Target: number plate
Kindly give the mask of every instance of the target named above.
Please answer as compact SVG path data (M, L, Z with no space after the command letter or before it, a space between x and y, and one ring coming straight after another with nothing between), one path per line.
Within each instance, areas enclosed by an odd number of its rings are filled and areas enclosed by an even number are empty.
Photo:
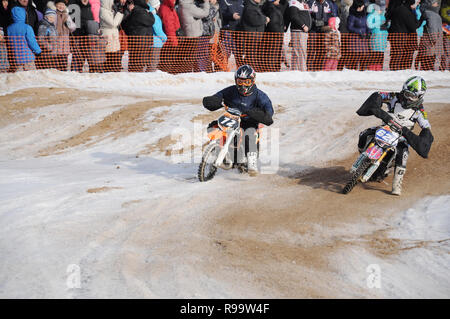
M389 145L396 146L398 142L398 138L399 136L397 133L381 128L376 131L375 139L382 145L388 144Z
M239 124L237 120L231 118L224 115L218 119L218 121L219 125L223 127L229 128L233 128L233 129L237 128Z

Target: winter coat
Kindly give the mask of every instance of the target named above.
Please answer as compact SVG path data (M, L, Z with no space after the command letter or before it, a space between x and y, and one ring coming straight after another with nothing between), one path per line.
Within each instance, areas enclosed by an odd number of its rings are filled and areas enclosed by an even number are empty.
M423 21L419 28L417 28L416 32L419 37L421 37L423 35L424 27L426 23L426 21ZM420 19L422 15L421 9L421 5L420 4L416 6L415 13L417 19Z
M198 37L202 36L203 32L203 27L202 18L209 16L210 5L209 1L205 1L198 7L194 2L194 0L180 0L178 12L182 29L186 37Z
M164 44L167 40L167 37L163 30L162 21L161 19L156 12L156 9L150 6L152 5L148 4L150 12L154 15L155 21L152 27L153 39L153 47L158 48L162 48Z
M168 38L166 45L178 46L178 40L176 36L176 32L180 29L180 23L178 15L175 9L175 0L163 0L159 10L159 15L162 21L164 31Z
M336 30L332 30L331 28L325 26L324 30L328 30L325 34L324 39L324 43L326 55L327 60L328 59L338 59L341 57L340 40L340 32Z
M3 28L0 27L0 72L6 72L9 68L10 67L8 59L8 55L7 50L6 41L4 37L3 38L4 34Z
M121 23L123 18L123 14L118 12L114 12L112 8L114 0L101 0L101 6L99 15L100 17L100 31L103 36L107 41L106 48L106 52L116 52L120 50L119 32L118 28Z
M443 41L442 24L442 20L439 14L432 10L426 10L424 14L426 20L426 24L424 28L424 33L421 39L420 45L420 49L424 55L430 56L435 55L443 55Z
M311 0L307 3L309 4L312 21L312 25L311 32L321 32L322 27L327 25L329 18L335 16L333 12L333 7L328 0L324 0L322 3L320 0Z
M252 0L248 0L245 4L242 16L240 22L240 27L238 28L240 31L253 32L264 32L267 20L266 17L262 11L261 6Z
M248 96L244 96L240 95L235 85L226 88L218 92L214 95L224 101L226 105L230 107L239 109L243 114L247 114L251 109L258 109L263 111L271 118L273 116L274 112L270 98L262 91L255 86L252 94ZM242 122L247 124L256 126L259 123L249 116L242 118ZM272 123L266 123L266 125L270 125Z
M67 8L64 12L59 12L61 11L56 10L57 17L56 22L56 29L58 34L57 41L57 55L66 55L70 54L70 47L69 36L70 32L76 31L76 26L73 22L68 14Z
M387 45L387 40L388 34L387 30L382 30L381 27L386 23L386 19L383 13L379 13L380 7L374 4L369 4L367 11L369 13L367 16L367 25L370 32L371 33L369 45L370 45L370 50L376 52L384 52Z
M352 6L353 2L352 0L341 0L340 5L339 17L340 19L340 28L341 33L348 33L347 24L347 22L349 14L350 7Z
M3 31L6 36L6 31L8 26L10 23L10 15L9 11L4 9L2 4L0 2L0 27L3 28Z
M17 64L25 64L35 61L35 54L40 54L41 50L36 40L34 32L31 26L30 26L25 23L26 17L26 10L22 7L17 6L11 9L11 14L13 22L7 29L8 39L11 47L14 53L15 60Z
M284 14L284 20L286 29L290 27L291 30L299 30L304 32L303 26L308 26L308 33L311 28L312 23L312 19L309 10L307 9L307 5L306 1L296 0L289 0L289 6L286 10Z
M202 19L203 27L203 36L211 36L220 31L221 25L220 13L219 8L219 4L217 3L214 5L210 4L210 8L209 13L207 17Z
M155 19L153 14L149 12L148 4L143 0L134 0L134 8L123 20L122 25L124 30L127 35L132 36L153 36L153 32L152 27L154 23Z
M277 6L272 3L274 2L268 2L268 1L263 4L262 10L265 15L270 18L270 22L266 25L265 31L268 32L284 33L284 25L285 25L284 21L283 14L279 5Z
M55 24L49 22L45 17L40 23L38 30L38 42L41 48L45 54L53 55L57 55L57 37L58 35Z
M220 0L219 2L220 12L222 17L222 21L223 29L230 30L236 30L239 24L240 20L235 20L233 17L233 13L238 13L242 17L244 6L243 0Z
M93 17L96 22L100 23L100 19L99 14L100 16L101 1L99 0L89 0L89 3L91 7L91 12L92 10Z
M80 8L80 23L79 28L76 29L73 33L73 35L78 36L85 36L89 34L88 30L88 26L87 22L89 21L93 21L95 22L93 14L91 9L92 9L91 5L89 2L86 6L80 1L82 0L77 0L76 3Z
M37 33L39 25L39 20L37 12L34 6L33 5L31 0L29 0L28 5L25 9L26 9L26 18L25 22L32 27L35 34ZM11 11L13 8L17 6L22 7L18 2L11 0L9 0L9 7ZM12 23L12 16L10 19L10 23Z
M438 14L439 14L439 10L441 7L441 0L422 0L421 3L421 5L425 11L432 11ZM434 6L433 5L433 4L438 4Z
M370 36L370 32L367 25L367 19L366 15L365 10L358 12L355 3L350 9L350 11L347 22L347 27L350 34L350 50L354 52L359 52L361 53L369 51L368 37Z
M391 10L391 14L390 12L391 25L389 29L389 33L416 33L416 29L420 27L422 21L418 21L414 13L406 4L402 4Z

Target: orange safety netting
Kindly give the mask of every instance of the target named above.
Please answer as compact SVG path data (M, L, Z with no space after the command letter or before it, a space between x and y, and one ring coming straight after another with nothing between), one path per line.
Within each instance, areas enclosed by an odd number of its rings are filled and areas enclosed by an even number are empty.
M305 33L301 32L277 33L237 32L223 30L212 37L201 37L195 38L177 37L177 41L168 41L163 47L158 37L126 36L123 32L118 36L100 36L36 37L43 54L35 58L24 38L17 37L4 37L0 42L0 60L9 62L8 72L20 70L55 68L64 71L69 70L83 72L150 72L160 70L171 73L231 71L243 64L250 64L258 72L274 72L290 70L311 71L352 69L359 70L399 70L403 69L442 70L450 69L450 37L444 34L424 34L421 38L414 34L392 34L382 33L367 35L328 33ZM0 69L5 70L4 62L0 62Z

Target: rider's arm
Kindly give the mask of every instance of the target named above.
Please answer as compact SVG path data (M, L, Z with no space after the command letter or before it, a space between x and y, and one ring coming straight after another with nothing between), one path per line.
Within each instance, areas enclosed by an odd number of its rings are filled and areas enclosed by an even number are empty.
M222 90L211 96L204 97L203 100L203 106L210 111L214 111L219 109L224 106L222 102L227 102L225 97L229 97L234 86L230 86Z
M412 131L405 127L402 128L402 134L406 139L413 149L422 157L427 158L429 152L434 139L434 138L431 132L431 126L428 120L427 114L422 106L418 113L418 116L416 120L422 130L418 136L412 132Z
M250 117L259 123L269 126L274 123L272 117L274 113L271 101L267 95L263 91L258 91L257 106L253 108L246 112L249 117Z
M427 158L433 142L434 138L431 132L430 128L423 128L418 136L406 127L402 127L402 134L406 139L409 145L423 158Z
M221 97L217 95L211 95L213 96L208 96L203 98L203 106L210 111L214 111L219 109L223 106L222 103L222 97Z
M368 116L373 115L379 118L388 124L393 121L392 117L385 111L381 108L382 106L383 101L382 96L379 92L374 92L363 104L357 111L356 113L361 116Z

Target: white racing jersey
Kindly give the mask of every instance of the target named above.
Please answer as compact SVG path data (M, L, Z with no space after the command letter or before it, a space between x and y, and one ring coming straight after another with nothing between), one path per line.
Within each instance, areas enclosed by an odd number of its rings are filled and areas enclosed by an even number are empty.
M428 120L427 114L422 106L418 109L405 109L402 105L398 98L397 94L394 92L379 92L382 98L383 103L387 104L388 108L388 113L393 117L395 121L411 130L413 130L415 123L418 123L422 129L427 128L431 129L431 126Z

